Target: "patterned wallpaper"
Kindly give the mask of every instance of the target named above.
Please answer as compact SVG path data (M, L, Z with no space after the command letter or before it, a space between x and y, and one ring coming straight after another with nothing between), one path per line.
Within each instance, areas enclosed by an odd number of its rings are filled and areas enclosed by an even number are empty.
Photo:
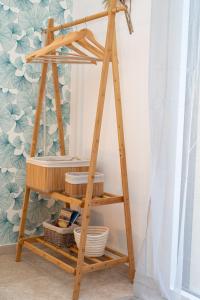
M57 24L71 19L72 0L61 1L57 0L0 0L0 245L14 243L17 239L22 206L25 174L25 162L29 152L33 128L34 116L37 100L38 89L40 76L40 65L32 64L25 64L24 55L36 49L41 47L41 28L45 27L48 17L54 17ZM42 222L47 219L55 217L59 209L60 204L52 200L43 199L35 193L32 193L28 215L26 230L26 234L39 234L42 230ZM56 118L51 73L50 69L48 73L47 94L46 99L47 109L46 113L47 125L47 137L48 153L54 155L59 151L56 123ZM62 95L62 109L64 114L65 136L68 141L67 135L69 124L70 80L70 70L69 66L59 66L59 78L60 88ZM41 122L40 131L38 155L42 155L42 148L43 126Z

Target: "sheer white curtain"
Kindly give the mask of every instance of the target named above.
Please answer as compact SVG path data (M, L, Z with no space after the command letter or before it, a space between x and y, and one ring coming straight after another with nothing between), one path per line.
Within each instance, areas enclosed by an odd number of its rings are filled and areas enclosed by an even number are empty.
M177 186L181 187L181 174L179 168L177 172L177 165L181 164L181 155L177 154L177 150L183 142L183 138L181 134L182 118L179 118L180 114L184 114L184 105L186 74L187 50L187 40L189 0L152 0L151 48L150 52L149 95L150 124L151 130L151 183L149 219L147 230L147 235L144 239L144 248L138 263L134 291L135 299L151 300L164 299L174 300L176 299L184 299L179 295L170 289L171 281L171 271L174 267L174 274L176 270L175 265L177 261L171 257L172 249L172 242L174 201L180 192Z
M200 284L199 279L200 273L199 269L200 265L199 259L200 247L199 229L200 221L199 217L200 215L200 207L199 203L200 197L200 192L199 188L200 184L200 142L199 138L200 130L200 0L190 0L189 21L188 48L186 87L185 102L184 125L184 134L182 166L182 171L180 211L180 229L178 249L178 274L176 283L179 288L182 289L183 293L195 296L200 300Z

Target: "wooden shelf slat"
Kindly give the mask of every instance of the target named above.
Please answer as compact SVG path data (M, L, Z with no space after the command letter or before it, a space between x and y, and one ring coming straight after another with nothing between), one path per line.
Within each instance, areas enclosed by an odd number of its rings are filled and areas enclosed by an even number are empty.
M124 257L125 255L116 250L113 249L109 247L106 247L106 251L107 251L115 255L120 257Z
M102 262L101 258L103 258L105 262L105 260L110 260L114 259L106 255L103 255L105 256L99 258L95 257L89 257L85 256L85 258L93 263L100 262ZM70 249L73 253L77 254L78 257L78 250L76 246L74 247L70 247Z
M50 262L56 265L62 269L72 274L75 274L75 268L65 263L59 259L48 253L37 247L30 242L26 241L24 241L24 246L31 251L36 254L44 258Z
M50 243L46 241L41 237L42 238L37 238L37 240L36 241L40 243L50 249L55 251L56 253L60 254L69 259L75 262L77 262L77 257L71 255L61 248L57 247L57 246Z
M84 266L83 267L83 272L91 272L105 269L113 267L119 264L123 264L129 261L128 257L127 256L123 256L125 257L122 257L106 261L98 262L90 265Z
M78 249L77 248L72 246L71 248L70 246L70 251L77 255L78 258ZM89 262L94 263L97 261L93 260L93 258L87 257L85 255L85 260L86 258ZM85 261L83 262L87 264Z
M123 202L123 196L110 196L106 195L105 197L96 197L92 199L91 204L92 206L96 206L107 205L119 203Z
M21 243L24 243L25 241L32 242L37 242L37 239L41 236L27 236L29 237L25 237L20 239Z

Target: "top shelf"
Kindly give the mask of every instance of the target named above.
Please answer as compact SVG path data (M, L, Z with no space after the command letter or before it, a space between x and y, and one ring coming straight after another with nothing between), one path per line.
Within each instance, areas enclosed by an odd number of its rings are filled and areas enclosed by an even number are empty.
M103 193L105 194L101 197L96 197L92 198L91 205L92 207L106 205L121 203L125 201L124 200L123 196L118 196L113 194L107 193ZM70 197L63 193L59 192L52 192L50 193L44 194L49 196L49 197L59 201L61 201L67 204L69 204L83 208L84 206L85 198L80 199L78 198Z

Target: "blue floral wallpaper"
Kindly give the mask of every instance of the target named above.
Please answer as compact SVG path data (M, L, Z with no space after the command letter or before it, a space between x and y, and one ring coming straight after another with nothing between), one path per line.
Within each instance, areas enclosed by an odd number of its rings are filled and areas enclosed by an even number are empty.
M34 116L37 100L38 89L40 76L40 65L32 64L25 64L24 55L41 47L42 42L41 29L45 27L49 17L54 17L57 24L71 19L72 0L61 1L57 0L0 0L0 245L14 243L16 242L18 234L25 179L25 166L26 158L29 154L33 128ZM36 234L42 231L42 222L47 219L55 217L61 205L53 200L42 199L37 193L32 193L28 214L26 230L26 234ZM50 69L48 75L46 102L47 137L48 153L53 155L59 152L58 142L54 98L51 75ZM59 80L62 97L62 107L64 119L66 142L68 138L70 95L70 70L69 66L59 66ZM39 140L38 155L42 155L43 124L41 123Z

